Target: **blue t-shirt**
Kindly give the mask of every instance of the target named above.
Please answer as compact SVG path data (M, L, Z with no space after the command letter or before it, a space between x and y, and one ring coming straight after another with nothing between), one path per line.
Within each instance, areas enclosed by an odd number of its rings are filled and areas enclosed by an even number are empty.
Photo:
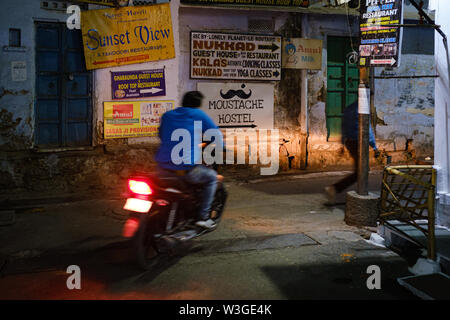
M210 129L214 129L213 136L217 138L212 140L219 147L223 147L223 138L220 130L211 118L203 111L198 108L182 107L164 113L161 119L161 124L159 130L159 136L161 140L161 144L156 154L155 159L159 166L163 168L175 170L188 170L201 163L201 149L198 145L203 141L202 137L205 132ZM219 141L216 141L218 137Z

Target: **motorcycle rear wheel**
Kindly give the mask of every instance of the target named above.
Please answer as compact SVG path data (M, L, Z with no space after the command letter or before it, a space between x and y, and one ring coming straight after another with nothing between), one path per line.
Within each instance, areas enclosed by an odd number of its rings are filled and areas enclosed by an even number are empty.
M134 243L136 251L138 264L141 268L145 270L149 270L153 268L158 264L162 254L159 252L154 239L153 238L153 234L149 227L149 219L148 215L142 215L140 218L139 228L138 229L135 236Z

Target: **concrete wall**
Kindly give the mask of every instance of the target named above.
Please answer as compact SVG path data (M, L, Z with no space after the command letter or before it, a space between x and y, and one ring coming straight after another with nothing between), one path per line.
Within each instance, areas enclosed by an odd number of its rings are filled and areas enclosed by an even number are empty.
M438 223L442 225L450 226L450 125L450 90L449 67L449 58L442 41L441 35L440 37L436 31L435 53L437 71L440 77L436 79L435 98L436 96L435 113L435 164L438 168L438 185L437 189L438 193L437 207ZM446 0L441 0L435 2L436 16L436 24L440 25L443 32L450 38L450 22L448 17L450 16L450 2Z
M167 95L154 100L175 100L177 106L184 91L196 89L197 82L205 80L193 80L189 78L189 35L191 30L197 30L248 33L248 17L255 19L268 19L273 21L275 34L285 37L299 37L303 34L310 38L322 39L324 43L322 70L307 72L308 88L308 129L301 119L307 116L301 112L301 90L302 79L300 70L283 69L281 81L275 82L274 113L275 128L280 129L280 140L288 141L280 151L280 170L290 169L287 154L295 157L290 168L299 168L305 141L304 131L309 130L308 153L308 168L323 169L350 163L350 159L340 142L327 142L326 117L325 109L327 86L326 82L327 66L327 36L358 36L358 25L352 16L322 14L294 15L290 12L249 9L236 9L189 7L180 6L179 0L170 1L175 42L176 59L102 69L93 71L94 87L93 100L93 133L92 150L79 152L73 151L42 154L33 152L16 153L33 147L34 111L34 20L66 22L66 13L39 9L40 1L17 0L13 2L7 2L1 12L0 33L1 48L7 44L9 28L22 28L23 52L0 51L0 63L3 67L0 72L0 148L0 166L0 189L9 188L44 190L43 185L50 190L74 191L78 188L93 189L115 189L132 169L151 169L153 155L159 143L158 137L149 137L126 139L103 139L103 102L111 100L110 71L116 71L165 68ZM418 149L432 147L432 87L427 81L377 81L379 118L387 125L378 127L377 138L394 140L396 146L403 144L402 139L413 138ZM424 57L414 54L405 56L398 74L406 72L430 73L434 70L422 70L430 61L430 56ZM27 80L23 82L11 82L10 61L27 61ZM400 143L391 137L400 137Z
M24 150L32 147L34 143L33 138L34 124L35 68L35 34L34 21L66 22L67 14L59 11L45 10L40 10L40 1L15 0L3 2L0 12L0 64L2 67L0 69L0 150ZM27 73L26 81L16 82L12 81L11 69L11 61L23 61L26 63ZM8 51L9 33L9 28L16 28L21 30L21 48Z
M35 52L35 32L34 21L59 22L65 23L68 16L65 12L40 9L40 1L19 0L5 3L0 12L0 65L4 66L0 70L0 194L5 198L22 191L49 192L77 192L81 191L94 192L108 192L120 190L125 186L124 181L133 170L150 170L154 164L152 160L158 144L158 138L113 139L105 141L103 137L103 101L111 100L110 71L166 68L166 96L159 99L174 100L178 103L178 60L174 59L93 71L94 86L93 105L93 134L92 147L81 151L61 149L50 152L37 152L34 148L34 140ZM27 65L27 81L11 82L11 61L25 61ZM3 48L8 45L9 28L21 28L23 48L13 51L7 51ZM179 56L177 19L178 11L178 1L172 1L171 6L176 56ZM90 6L90 9L100 9L100 6Z
M394 151L405 150L407 141L412 139L412 145L416 152L417 157L433 156L434 144L434 78L421 78L419 79L379 79L375 80L376 95L375 102L377 117L376 135L380 142L381 147ZM381 77L385 76L389 77L415 75L432 75L436 73L434 66L434 55L402 54L400 67L391 71L380 68L375 69L375 75Z
M273 20L274 31L277 35L292 36L291 27L285 27L291 20L288 12L276 12L253 10L237 10L214 8L204 8L180 7L180 30L180 89L182 93L191 90L197 90L197 82L225 82L218 80L208 80L190 79L190 31L204 31L238 33L249 33L248 26L248 19ZM300 163L299 154L300 128L298 120L300 109L300 70L282 70L282 81L274 81L275 88L274 109L274 128L280 129L280 139L290 140L286 145L287 151L280 152L280 165L282 169L289 169L289 162L287 153L296 157L291 164L291 168L299 168ZM253 33L263 33L254 30Z
M375 128L377 143L380 149L391 153L405 151L407 140L412 140L412 146L417 157L433 156L434 126L434 78L423 78L421 79L375 79L375 108L379 120ZM308 164L312 167L322 167L342 164L349 162L340 142L327 141L326 117L325 113L327 86L326 80L327 70L327 37L349 35L358 36L358 26L356 20L342 16L336 17L332 20L320 15L310 15L308 36L312 38L324 39L323 66L321 71L309 71L309 121ZM426 41L421 38L415 40L423 44L421 46L410 43L404 47L400 66L394 69L374 68L376 76L435 75L433 51L433 33ZM409 40L417 33L416 29L405 30L404 38ZM406 161L406 157L397 157L401 161ZM355 42L355 49L358 50L358 44Z

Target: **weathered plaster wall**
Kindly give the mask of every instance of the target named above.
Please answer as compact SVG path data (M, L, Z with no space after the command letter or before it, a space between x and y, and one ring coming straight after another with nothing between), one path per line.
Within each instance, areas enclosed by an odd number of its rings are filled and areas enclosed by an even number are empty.
M35 34L34 21L42 21L65 22L67 15L57 11L40 10L40 1L15 0L3 2L0 12L0 121L0 150L23 150L33 147L34 116L35 56L35 47L34 40ZM12 81L11 68L11 61L22 61L26 62L27 72L26 81L22 81L18 82ZM6 51L9 44L9 28L21 29L21 46L20 50Z
M180 7L180 49L181 53L180 72L180 88L181 92L196 90L198 82L224 82L219 80L201 80L189 78L190 70L190 31L203 31L239 33L248 33L248 19L273 20L275 34L285 37L294 36L300 37L299 19L295 24L288 12L276 12L252 10L236 10L212 8L200 8ZM291 161L291 168L299 168L300 141L301 137L299 120L301 103L300 98L300 91L301 79L299 70L288 70L282 69L282 80L278 82L273 82L275 86L274 109L274 128L279 129L280 141L287 141L280 151L280 168L284 170L289 169L289 161L287 155L296 157Z
M116 144L158 144L160 140L156 137L144 137L124 139L113 139L103 140L103 101L112 101L111 86L111 77L110 72L137 70L160 69L165 68L166 95L151 98L150 100L175 100L175 106L178 106L179 96L179 83L178 78L179 66L178 68L180 51L179 43L178 18L178 13L179 1L170 1L173 31L175 50L175 59L170 59L122 66L109 68L98 69L94 71L94 120L93 118L94 127L98 128L94 132L93 140L95 145ZM161 3L166 1L158 1Z
M435 55L437 71L440 77L436 81L436 85L435 94L436 98L435 123L435 150L434 148L435 164L438 169L438 181L437 190L438 194L437 207L437 222L450 228L450 97L449 58L444 46L441 37L436 33L435 49L436 55ZM443 32L450 38L450 22L448 17L450 16L450 2L445 0L441 0L436 3L437 18L436 16L436 24L440 25Z
M380 146L392 151L404 150L408 139L412 139L412 144L416 152L417 157L433 156L434 138L434 78L420 78L418 79L375 79L375 104L378 118L376 129L377 139L387 141L380 142ZM436 74L433 55L405 54L401 57L401 66L394 71L387 71L382 68L375 68L375 76L383 76L432 75Z
M0 194L7 197L15 191L57 192L100 191L104 190L115 191L120 190L125 185L124 181L132 170L150 170L153 166L153 156L159 142L158 138L111 139L107 141L103 139L103 101L111 101L110 71L165 68L167 95L157 99L162 100L174 100L178 103L178 63L175 59L104 69L93 71L94 84L93 109L93 148L87 148L82 151L63 151L44 153L28 150L33 147L35 66L34 65L34 40L35 34L34 21L65 22L68 16L65 12L41 10L39 1L18 0L13 2L8 2L1 12L0 27L1 48L8 45L8 28L20 28L22 32L22 40L23 52L0 52L0 64L5 67L0 70ZM11 82L10 61L27 61L27 81L19 82ZM178 37L178 1L172 1L171 6L176 56L179 56ZM91 10L102 8L97 6L91 6Z
M103 101L111 100L110 71L166 68L167 95L157 99L166 100L175 100L177 107L183 93L189 90L195 90L198 80L189 79L189 34L191 30L199 30L248 33L248 17L273 20L275 33L284 37L300 37L301 16L294 19L289 12L254 10L241 10L181 7L178 0L171 1L172 18L175 41L176 59L103 69L94 71L93 132L93 149L89 151L42 154L30 152L18 154L17 150L30 149L33 145L34 111L34 19L65 22L67 15L60 12L39 10L39 1L18 0L6 3L0 21L0 36L1 46L7 45L9 28L21 28L24 52L0 52L0 64L5 67L0 70L0 149L11 151L0 154L0 190L25 189L64 191L70 192L83 188L89 190L117 189L132 169L150 169L153 165L153 155L160 141L156 137L103 140ZM309 119L308 168L326 168L350 163L349 157L340 143L327 141L325 104L326 100L326 85L327 36L357 36L358 26L352 17L310 14L304 32L309 38L324 39L323 70L308 72L308 99ZM383 99L377 107L387 126L380 129L379 134L382 139L388 139L393 131L413 136L415 140L428 138L430 127L429 117L431 113L428 96L429 84L416 81L413 85L403 85L407 82L397 82L397 88L401 93L394 109L383 93L379 94ZM280 170L290 169L287 155L294 156L290 168L299 168L302 136L300 123L301 99L300 91L301 81L300 71L283 69L281 82L275 82L275 128L280 129L280 142L285 144L280 150ZM11 61L27 61L27 82L11 82L10 66ZM406 120L420 123L416 131L410 124L399 120L398 110L407 110ZM418 91L424 100L410 100L408 93L412 89ZM395 93L390 87L386 90ZM19 5L23 10L17 11Z
M309 26L307 33L308 37L323 40L323 47L322 70L308 72L308 95L309 117L308 163L309 168L323 168L351 164L351 160L348 153L340 142L327 141L326 112L327 80L327 36L358 36L358 26L354 17L340 16L336 16L331 19L325 15L310 15L308 21ZM358 47L358 43L354 43L355 51Z
M434 136L434 81L432 77L421 79L391 79L375 80L375 107L379 120L375 130L378 147L392 153L406 150L406 140L412 140L412 146L417 157L424 157L432 155ZM327 141L326 115L327 75L327 36L358 36L358 27L357 20L351 17L337 16L332 20L322 15L310 15L308 19L309 28L307 33L310 38L322 39L324 43L322 70L318 71L309 71L308 81L309 117L308 164L311 169L350 164L348 155L340 142ZM409 29L404 37L409 40L405 50L406 54L402 55L400 67L388 72L381 68L375 68L375 75L403 76L408 75L435 75L433 52L432 48L420 47L425 41L428 47L433 45L432 34L430 40L416 39L416 43L410 43L410 39L414 38L416 30ZM401 161L407 161L410 154L405 152L405 156L393 157ZM354 43L354 48L358 51L358 43ZM371 156L371 162L376 163Z

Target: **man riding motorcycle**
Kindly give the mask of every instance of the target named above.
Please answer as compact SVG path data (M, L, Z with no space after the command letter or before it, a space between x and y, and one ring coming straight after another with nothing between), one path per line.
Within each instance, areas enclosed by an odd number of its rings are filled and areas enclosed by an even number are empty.
M222 139L217 139L217 137L222 137L220 130L214 122L205 112L200 109L204 96L199 91L190 91L185 94L182 101L182 106L173 110L164 113L162 117L159 132L159 136L161 140L161 144L157 152L155 159L158 165L158 170L159 174L168 176L179 175L188 183L202 186L203 193L198 218L196 225L207 229L211 229L215 227L215 223L210 217L211 207L217 187L217 173L216 171L201 164L201 147L196 142L194 129L199 128L198 124L201 123L201 135L211 128L217 130L215 144L221 146L223 145ZM173 156L174 148L181 142L171 140L176 139L177 133L181 129L188 130L190 138L190 150L175 154L183 159L180 161L174 161Z

